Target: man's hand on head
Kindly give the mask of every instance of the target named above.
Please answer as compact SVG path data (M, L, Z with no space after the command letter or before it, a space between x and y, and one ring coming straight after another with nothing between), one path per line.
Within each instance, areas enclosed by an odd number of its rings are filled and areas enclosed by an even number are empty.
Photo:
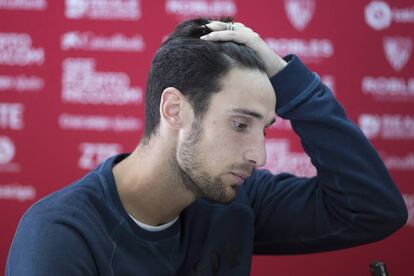
M200 38L204 40L215 41L233 41L245 45L253 50L263 62L265 66L267 74L269 78L273 76L283 69L287 64L285 60L284 60L270 48L256 32L241 23L229 23L218 21L213 21L206 25L212 32Z

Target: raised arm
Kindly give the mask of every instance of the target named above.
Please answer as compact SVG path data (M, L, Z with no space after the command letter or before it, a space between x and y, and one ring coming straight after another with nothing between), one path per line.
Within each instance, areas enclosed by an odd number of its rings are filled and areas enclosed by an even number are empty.
M297 56L289 56L282 62L280 57L271 50L256 33L240 24L236 23L234 31L226 30L228 24L215 22L207 25L216 31L203 38L215 41L232 40L246 45L253 49L265 62L268 74L275 89L277 101L276 111L279 116L290 120L294 131L300 136L303 147L317 170L317 176L312 178L301 178L287 174L273 175L267 171L258 171L245 182L244 187L250 199L255 216L255 244L254 253L259 254L292 254L317 252L348 247L375 241L390 235L406 222L407 212L403 199L379 156L363 134L346 116L345 112L327 87L321 83L317 75L309 71Z

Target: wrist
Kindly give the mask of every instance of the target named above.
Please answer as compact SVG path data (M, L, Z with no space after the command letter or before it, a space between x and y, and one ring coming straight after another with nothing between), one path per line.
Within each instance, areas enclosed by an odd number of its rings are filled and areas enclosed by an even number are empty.
M274 76L284 68L287 66L287 62L281 57L277 54L262 40L262 42L259 51L257 51L257 53L263 62L265 66L268 77L270 78Z
M282 58L276 54L275 53L275 58L266 66L267 68L267 73L269 77L270 78L274 76L282 70L287 66L287 62Z

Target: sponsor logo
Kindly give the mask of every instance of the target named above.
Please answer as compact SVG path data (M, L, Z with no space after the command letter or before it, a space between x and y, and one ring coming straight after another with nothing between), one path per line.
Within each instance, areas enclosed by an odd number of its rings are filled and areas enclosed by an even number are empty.
M0 9L13 10L44 10L47 8L47 4L46 0L0 0Z
M379 117L380 116L368 114L361 114L358 122L361 129L368 138L372 138L377 137L379 133L381 128L381 121Z
M9 184L3 185L5 184L1 185L0 186L0 199L13 200L22 201L31 200L35 199L36 195L36 191L34 187L32 186L23 185L17 184Z
M319 62L320 59L332 57L334 53L334 47L332 41L328 39L312 39L308 40L300 39L291 39L283 38L279 39L271 38L266 38L266 43L275 51L280 55L284 56L288 54L293 53L308 61L312 61Z
M390 155L384 152L380 152L380 154L387 168L391 170L408 171L414 171L414 153L408 153L404 155Z
M24 128L24 122L23 118L24 112L24 105L19 103L0 103L0 129L20 130Z
M382 101L401 101L414 100L414 78L405 79L401 77L382 77L364 76L361 82L361 89L364 94L372 96L376 99Z
M16 173L20 172L20 165L17 163L12 162L15 156L16 150L15 151L15 146L13 142L9 137L5 136L0 136L0 172L3 173Z
M166 0L165 5L165 10L167 14L172 14L181 17L193 17L202 16L211 17L230 16L234 16L237 12L237 8L236 4L234 0Z
M414 6L406 8L401 8L391 7L387 2L383 1L371 1L366 7L364 12L365 18L365 23L372 28L377 31L386 29L391 26L392 22L401 23L414 23Z
M376 138L380 138L390 140L407 140L414 139L414 116L405 115L397 114L385 114L381 115L375 114L361 114L358 119L359 126L368 138L372 139Z
M64 33L61 38L61 50L76 50L99 51L108 51L131 52L139 52L144 50L145 46L144 41L141 35L135 35L131 37L128 37L120 33L116 33L110 36L105 36L97 35L91 32L82 32L75 31Z
M290 22L297 31L303 31L307 26L310 22L314 14L315 8L315 0L284 0L285 11Z
M403 194L403 197L405 201L407 208L408 214L407 225L414 227L414 194Z
M386 58L393 69L397 71L401 71L411 57L412 47L412 42L411 38L399 37L385 37L383 41L383 45Z
M130 79L128 75L122 72L96 72L95 67L96 63L95 59L69 58L64 60L63 65L62 88L62 101L65 103L90 104L118 105L137 104L142 103L143 93L142 88L130 86Z
M142 122L139 118L131 116L110 116L88 115L78 115L72 114L64 113L59 116L58 121L59 125L61 129L72 130L80 130L103 131L110 131L119 132L136 131L142 129Z
M65 0L65 14L66 18L73 19L95 19L118 20L132 21L137 20L141 17L141 0L98 0Z
M44 49L39 47L40 48L32 48L32 40L30 35L26 33L0 33L0 64L4 65L17 66L43 65L44 61Z
M371 27L376 30L380 30L388 28L391 25L392 21L392 13L391 9L388 4L388 3L381 1L372 1L366 6L365 11L365 20L367 24Z
M3 165L11 162L13 159L15 155L15 147L13 142L12 141L12 140L5 136L0 136L0 165Z
M287 139L267 139L266 144L267 162L265 168L275 173L286 172L292 173L296 175L303 176L307 176L307 177L316 175L316 170L311 163L309 157L304 153L298 153L290 151L290 141Z
M14 76L0 75L0 91L11 90L15 90L19 92L32 91L42 90L44 87L44 81L43 79L36 76L30 76L22 75Z
M121 152L122 152L122 147L120 144L102 143L81 143L79 147L81 154L78 163L79 168L89 170L94 168L100 163L106 159Z

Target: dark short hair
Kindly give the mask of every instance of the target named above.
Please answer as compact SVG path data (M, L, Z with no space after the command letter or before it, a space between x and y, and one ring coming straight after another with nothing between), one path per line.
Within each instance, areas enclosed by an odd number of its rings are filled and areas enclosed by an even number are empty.
M214 42L202 40L199 37L212 31L205 26L211 19L199 18L182 22L177 26L175 30L160 47L153 58L150 71L148 75L147 82L145 106L145 120L144 141L148 142L150 138L156 131L160 122L160 114L159 110L162 92L169 87L176 87L187 98L192 105L197 118L200 120L208 109L211 95L221 90L220 79L231 69L235 67L255 69L265 72L264 66L262 62L251 49L243 45L232 42ZM228 22L232 19L223 19L222 21Z

